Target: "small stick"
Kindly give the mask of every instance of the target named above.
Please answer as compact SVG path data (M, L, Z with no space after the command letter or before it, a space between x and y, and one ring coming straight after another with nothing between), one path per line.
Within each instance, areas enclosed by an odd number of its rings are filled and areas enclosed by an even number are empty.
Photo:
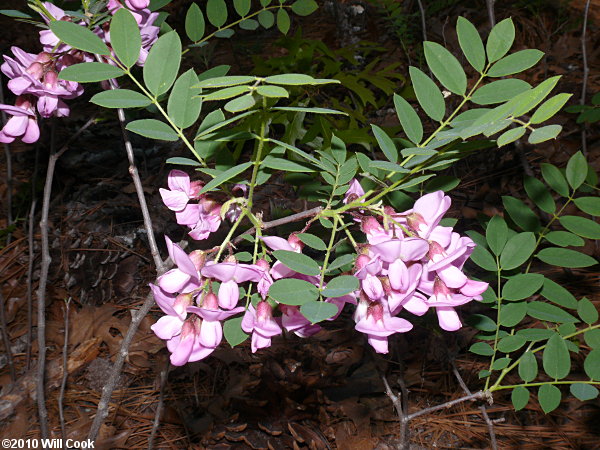
M148 440L148 450L153 450L154 446L154 440L158 430L162 416L164 408L164 392L166 384L168 377L168 373L171 361L167 360L164 368L160 374L160 387L159 400L155 414L152 430L150 436Z
M305 219L309 217L312 217L320 213L324 208L319 206L308 210L302 211L298 213L268 222L262 223L261 228L263 230L276 227L285 224ZM232 241L234 245L238 244L242 240L244 235L251 235L255 230L254 226L237 237Z
M496 22L495 19L495 15L494 8L495 0L486 0L487 9L490 26L492 29L494 27Z
M394 394L389 384L386 376L382 372L381 377L385 387L386 394L393 404L398 416L400 424L400 443L399 448L403 450L409 448L408 418L405 414L405 405L406 401L405 397L404 388L402 391L402 401L398 396Z
M56 162L60 157L69 147L70 143L78 137L83 131L96 122L95 116L84 124L67 142L60 151L51 153L48 164L43 196L42 215L40 223L42 247L42 256L41 271L38 289L37 302L37 316L38 328L37 327L38 347L37 388L36 390L41 437L46 440L49 436L48 423L48 415L45 403L45 356L46 352L45 331L46 327L45 318L46 287L48 278L48 273L51 260L49 251L48 220L53 179Z
M490 438L490 442L492 450L498 450L496 435L494 429L494 425L487 412L486 405L480 405L479 408L485 421L487 425ZM450 359L454 374L464 392L468 395L472 394L468 387L466 385L456 366L454 359Z
M14 383L16 382L16 373L12 356L11 346L10 339L8 332L8 325L6 320L5 311L5 304L3 295L0 289L0 324L2 328L2 337L3 341L6 351L10 373L11 382Z
M461 397L457 399L446 402L439 405L421 410L407 416L406 420L410 421L411 420L422 415L428 414L442 409L446 409L451 407L457 404L467 401L479 399L484 399L488 400L490 398L490 394L483 391L479 391L472 394Z
M68 357L67 350L68 352L69 329L69 317L70 303L71 299L70 298L65 302L64 315L64 334L63 357L63 373L58 400L58 406L60 423L63 446L63 449L66 450L66 429L65 425L63 404L68 375Z
M588 17L589 8L590 4L590 0L587 0L584 11L584 18L581 41L582 45L583 69L583 76L582 91L580 100L580 104L583 105L585 104L585 99L587 92L587 84L589 73L589 69L587 55L586 37ZM582 153L587 157L587 138L586 125L584 122L582 133Z
M420 12L422 28L422 31L423 41L427 41L427 34L426 23L425 8L423 3L422 0L417 0L418 5Z

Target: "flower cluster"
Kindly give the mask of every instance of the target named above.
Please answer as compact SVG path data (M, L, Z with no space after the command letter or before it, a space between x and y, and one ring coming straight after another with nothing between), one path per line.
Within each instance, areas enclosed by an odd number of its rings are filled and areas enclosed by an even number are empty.
M411 210L398 213L386 206L383 212L383 224L373 216L360 216L361 228L366 236L367 244L361 246L355 265L354 275L360 280L359 302L354 315L357 330L366 334L370 343L377 352L387 353L387 336L399 332L405 332L413 328L409 321L396 316L403 310L419 316L425 314L429 308L435 308L440 326L444 330L456 332L462 325L454 308L473 300L481 300L481 295L487 288L487 283L469 279L461 270L475 247L472 240L453 231L451 227L439 226L440 222L450 205L450 198L440 191L425 195L418 199ZM347 197L361 197L364 193L355 180L352 191Z
M357 255L352 273L358 280L358 290L338 298L327 298L322 301L334 304L338 312L327 320L337 319L347 302L354 305L355 329L367 335L368 341L377 352L388 353L388 336L411 330L413 325L399 314L404 311L419 316L434 308L441 328L453 332L462 326L455 308L472 300L481 300L481 295L487 288L487 283L469 279L461 270L476 245L470 238L461 236L449 227L440 226L440 222L450 205L450 198L440 191L422 196L410 210L399 213L388 207L381 209L358 206L354 216L360 224L365 243L357 245ZM152 328L161 339L166 339L173 365L180 365L207 357L219 345L223 336L221 321L244 311L241 327L244 332L252 334L251 345L252 352L271 345L271 339L286 330L302 337L314 336L321 328L303 315L300 307L279 303L269 296L269 291L275 280L298 279L322 289L327 288L319 276L301 274L277 260L273 264L261 258L254 264L241 264L232 256L219 263L208 258L209 254L198 250L187 253L167 238L168 253L177 267L162 275L151 288L158 304L165 314ZM192 182L184 172L173 170L169 176L169 189L161 189L161 194L166 205L176 213L178 222L195 230L187 216L210 224L210 216L219 217L220 206L199 194L202 186L199 182ZM261 236L262 244L272 251L302 252L304 243L293 233L286 239L275 236ZM253 283L258 294L253 303L247 303L247 297L240 302L240 284ZM345 203L352 203L364 195L359 183L353 180L346 194ZM377 211L382 220L370 214Z
M185 172L178 170L172 170L168 176L168 189L160 188L159 192L165 205L169 209L175 213L177 223L190 228L189 236L196 240L204 240L212 233L218 230L222 221L222 211L223 205L205 194L199 193L205 185L200 181L191 181L189 176ZM241 212L237 204L232 204L227 210L223 212L223 216L234 222ZM232 191L240 191L245 195L247 185L235 185Z
M69 116L70 110L64 100L75 98L83 93L83 87L78 83L59 79L58 74L65 68L74 64L92 61L93 55L71 48L67 44L62 44L56 35L49 29L40 30L40 41L44 50L37 54L30 54L15 46L11 48L14 57L4 56L5 61L0 67L1 71L9 78L8 87L17 97L15 105L0 104L0 109L12 116L0 132L0 142L10 143L19 138L26 143L33 143L39 139L39 127L37 121L37 114L44 118ZM157 40L159 28L152 25L159 15L148 10L149 0L125 0L126 6L131 9L140 27L143 46L138 63L143 66L150 46ZM50 2L43 3L45 10L51 17L42 16L47 25L55 20L73 21L77 19L67 15L64 11ZM110 36L108 32L108 23L106 22L92 30L108 44L110 44ZM116 0L110 0L107 6L111 13L124 6ZM81 26L86 26L85 22L80 22Z

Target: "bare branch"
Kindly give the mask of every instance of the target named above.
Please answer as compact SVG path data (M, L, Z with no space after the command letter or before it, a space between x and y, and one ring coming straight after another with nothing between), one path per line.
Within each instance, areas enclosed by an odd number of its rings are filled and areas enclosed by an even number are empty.
M153 450L154 446L154 440L158 430L162 416L164 408L164 392L166 384L168 378L168 374L170 366L170 362L171 361L167 360L164 368L160 373L160 384L159 399L156 411L152 429L150 436L148 439L148 450Z
M582 47L583 67L583 74L582 91L580 100L580 104L583 105L585 104L585 99L587 92L587 85L589 74L589 69L587 55L587 51L586 38L588 17L590 2L590 0L587 0L584 11L584 17L582 33L581 40ZM587 136L586 125L584 122L582 133L582 153L587 157Z
M11 381L14 384L16 380L16 374L13 360L12 355L10 338L8 332L8 326L5 315L5 306L3 294L0 289L0 325L2 328L2 337L3 341L6 351L10 373Z
M60 389L58 400L58 406L60 423L62 440L64 448L66 449L66 433L63 404L65 391L68 375L68 356L69 324L69 317L70 303L71 299L70 298L65 302L64 313L64 331L63 358L63 372Z

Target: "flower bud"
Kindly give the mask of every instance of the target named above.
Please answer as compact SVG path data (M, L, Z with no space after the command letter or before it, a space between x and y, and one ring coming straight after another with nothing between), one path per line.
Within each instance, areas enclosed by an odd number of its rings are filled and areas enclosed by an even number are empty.
M218 299L216 295L212 292L208 292L203 299L202 306L204 308L214 310L218 310Z
M272 308L270 304L266 301L261 301L257 304L256 315L258 323L263 323L271 319L272 319Z
M39 63L44 64L49 63L52 59L51 55L49 53L45 52L41 52L36 56L35 61Z
M26 69L26 73L27 73L33 77L38 80L42 78L44 69L42 64L39 62L34 62Z
M434 241L430 241L429 244L428 256L430 260L434 260L434 257L438 255L443 255L445 254L445 250L443 248L438 242Z
M268 271L270 268L270 264L264 259L258 259L255 264L262 269L266 271Z
M192 305L193 301L193 295L190 293L183 294L179 294L174 301L173 308L181 318L185 318L187 314L186 308Z
M193 263L197 271L200 272L203 267L205 266L206 260L206 255L204 251L200 250L194 250L188 255L191 260Z
M43 81L44 86L49 89L54 89L57 87L58 79L58 73L52 70L47 72L44 76Z
M446 297L451 295L451 291L443 281L437 276L436 276L434 281L433 288L433 292L436 297L441 295L442 296Z
M294 249L301 252L304 246L304 243L298 238L296 233L292 233L288 238L288 242Z
M414 212L407 216L407 223L410 228L415 231L419 231L419 230L422 225L427 226L427 224L425 220L421 214Z

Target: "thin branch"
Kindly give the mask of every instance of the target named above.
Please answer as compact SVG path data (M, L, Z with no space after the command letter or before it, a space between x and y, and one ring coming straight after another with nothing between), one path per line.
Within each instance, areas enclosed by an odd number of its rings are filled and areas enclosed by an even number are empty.
M41 271L38 289L37 302L37 318L38 324L37 328L38 348L37 387L36 392L37 398L41 437L46 440L49 436L48 421L48 415L45 403L45 356L46 352L45 331L46 327L45 318L46 287L51 259L49 251L48 220L53 179L56 163L60 157L69 147L70 143L78 137L83 131L96 122L95 116L84 124L69 140L60 151L51 153L48 164L43 196L42 215L40 222L41 237L42 245L42 256Z
M490 438L490 445L492 450L498 450L496 435L495 436L494 424L487 413L487 409L485 405L480 405L479 408L482 414L482 416L487 425ZM472 394L468 387L466 385L456 366L454 359L451 358L450 360L453 370L453 372L459 383L464 392L468 395Z
M589 74L589 69L587 55L586 35L587 29L588 15L590 3L590 0L587 0L584 11L584 17L582 33L581 40L582 47L583 67L583 74L582 91L580 100L580 104L584 106L587 92L587 85ZM587 138L586 125L584 122L582 132L582 153L587 157Z
M65 302L64 315L64 331L63 358L63 373L58 400L58 406L63 448L66 449L66 429L65 425L63 404L68 375L68 356L69 322L70 298Z
M39 145L36 144L35 149L34 169L31 179L31 197L32 199L29 213L28 228L28 260L27 283L27 323L26 346L26 369L29 370L31 362L32 333L33 325L33 298L32 294L33 290L33 270L35 257L34 242L35 213L37 204L37 194L36 190L38 166L39 166Z
M419 7L421 20L422 30L423 41L427 41L427 34L426 21L426 17L425 8L423 3L422 0L417 0L418 6Z
M10 373L11 382L14 383L16 382L16 373L12 356L11 345L10 338L8 332L8 325L6 320L5 311L5 304L3 295L0 289L0 325L2 328L2 337L3 341L6 351Z
M381 373L381 377L385 387L386 394L393 404L398 416L400 425L400 443L399 447L403 450L409 448L408 418L405 414L405 405L406 401L404 391L402 395L402 400L396 395L393 392L384 373Z
M3 145L6 163L6 179L7 197L6 201L7 209L7 229L13 224L12 209L12 161L9 144L5 143ZM7 122L7 114L2 109L0 116L2 120L1 124L4 126ZM2 83L0 81L0 103L4 103L4 95ZM10 243L12 234L9 229L7 236L6 245Z
M486 3L489 21L490 23L490 27L492 28L496 25L495 16L494 8L495 0L486 0Z
M307 210L279 219L267 222L261 223L261 229L264 230L272 228L289 223L302 220L307 218L312 217L320 213L323 209L323 207L316 207L311 209ZM252 235L255 230L254 226L235 238L232 242L235 245L242 241L245 235Z
M168 378L168 374L170 366L170 361L166 360L165 366L160 373L160 384L159 399L156 411L152 429L150 436L148 440L148 450L153 450L154 446L154 440L158 430L162 416L164 408L164 394L166 383Z
M411 420L422 415L428 414L442 409L446 409L466 401L470 401L480 399L484 399L489 400L490 396L489 392L479 391L478 392L450 401L443 403L439 405L421 410L407 416L406 420L410 421Z
M140 309L134 314L130 325L124 338L108 379L102 390L101 396L94 419L90 428L87 438L95 441L102 425L108 415L109 409L109 404L112 394L118 383L122 368L129 353L129 348L142 320L150 310L154 304L154 299L150 291Z

